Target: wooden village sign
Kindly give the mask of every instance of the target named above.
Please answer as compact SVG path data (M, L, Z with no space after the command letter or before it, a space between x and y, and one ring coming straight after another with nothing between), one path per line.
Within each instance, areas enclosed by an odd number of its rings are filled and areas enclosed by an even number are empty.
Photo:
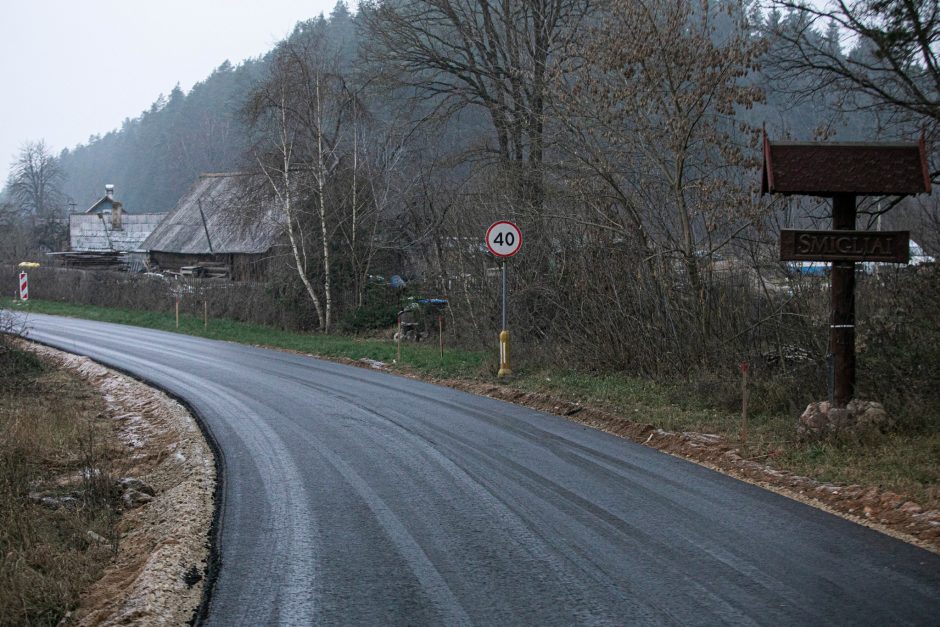
M855 263L863 261L907 263L909 259L909 233L905 231L877 232L856 230L856 196L904 196L931 192L931 185L923 137L919 143L881 144L771 142L764 134L762 194L825 196L833 199L832 231L782 230L780 242L780 258L784 261L832 261L830 335L829 348L833 371L832 401L835 407L845 407L855 394Z

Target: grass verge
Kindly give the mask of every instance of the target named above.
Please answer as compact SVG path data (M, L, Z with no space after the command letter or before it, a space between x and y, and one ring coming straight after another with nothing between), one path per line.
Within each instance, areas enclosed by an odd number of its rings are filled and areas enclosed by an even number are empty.
M799 443L795 437L796 415L770 411L758 411L749 416L747 454L753 459L772 461L773 466L827 482L875 486L909 495L927 508L940 508L940 434L929 430L899 431L876 441L843 441L811 444ZM329 358L374 359L387 363L391 370L428 377L495 382L496 354L446 349L442 359L435 341L428 344L403 343L401 361L396 361L396 343L386 340L295 333L254 325L212 318L205 329L201 318L181 315L179 330L172 314L124 310L33 300L26 304L10 304L14 309L134 325L223 340L288 349ZM614 373L590 373L515 363L513 379L506 384L519 390L552 395L560 400L594 406L636 422L649 423L666 430L716 433L732 440L738 440L742 425L738 411L715 407L695 391L695 387L681 382L665 384Z
M362 339L345 336L295 333L263 326L221 319L210 319L208 326L204 326L203 318L190 315L181 315L178 329L174 314L98 307L32 299L26 305L18 301L7 301L9 308L18 311L33 312L124 324L180 333L201 337L279 348L318 355L326 358L373 359L390 364L397 359L395 342L376 339ZM487 356L482 353L469 351L446 350L442 359L437 343L433 342L419 344L408 342L402 343L402 359L399 365L424 375L439 377L460 377L468 374L481 375L486 371Z
M7 338L0 337L0 369L4 373L0 385L0 625L56 625L77 602L80 592L98 578L116 550L117 497L113 485L112 463L118 446L103 414L104 401L96 391L74 374L45 365L34 356L14 349Z

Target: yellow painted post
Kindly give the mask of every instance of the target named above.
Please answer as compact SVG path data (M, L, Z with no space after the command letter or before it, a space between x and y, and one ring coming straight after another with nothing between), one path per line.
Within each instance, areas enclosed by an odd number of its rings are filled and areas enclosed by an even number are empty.
M498 373L498 377L501 378L511 375L512 373L510 365L510 336L509 331L504 329L501 332L499 336L500 352L500 367Z

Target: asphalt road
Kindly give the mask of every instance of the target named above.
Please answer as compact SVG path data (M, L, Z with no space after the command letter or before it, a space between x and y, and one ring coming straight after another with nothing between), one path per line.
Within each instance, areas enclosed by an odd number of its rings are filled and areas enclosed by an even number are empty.
M130 327L36 315L29 318L32 338L128 371L187 401L208 427L222 451L224 476L219 549L222 562L212 591L207 621L210 625L407 624L684 624L865 624L940 624L940 557L823 512L634 443L533 410L408 379L286 353Z

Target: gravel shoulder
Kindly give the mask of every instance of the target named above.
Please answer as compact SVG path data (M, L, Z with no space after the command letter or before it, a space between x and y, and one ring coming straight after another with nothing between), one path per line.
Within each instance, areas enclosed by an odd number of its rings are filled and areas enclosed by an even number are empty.
M30 349L60 366L74 371L100 391L118 438L126 449L126 466L121 469L121 481L123 512L118 527L119 536L117 553L101 578L84 593L77 609L68 616L65 623L79 625L111 625L132 624L177 625L189 623L202 600L209 554L209 534L213 516L216 470L214 457L195 420L183 406L166 395L134 379L106 368L89 359L31 343Z

